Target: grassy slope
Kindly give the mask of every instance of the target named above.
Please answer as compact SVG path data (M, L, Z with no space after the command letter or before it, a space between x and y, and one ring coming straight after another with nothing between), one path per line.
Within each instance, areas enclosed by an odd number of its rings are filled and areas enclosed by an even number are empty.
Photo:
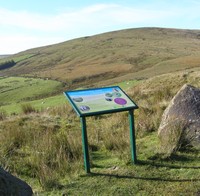
M65 175L59 178L56 171L56 182L59 186L52 188L53 184L47 185L51 190L43 190L37 178L31 178L26 175L26 172L35 171L36 167L31 161L34 167L30 168L30 164L28 161L35 160L32 156L32 147L26 146L24 142L21 148L12 151L12 157L8 154L5 160L7 166L16 172L33 187L34 192L43 195L60 195L64 194L75 195L169 195L194 195L199 192L200 182L199 166L200 158L199 152L192 149L187 149L186 151L178 152L169 159L161 159L157 158L158 146L159 142L157 136L156 130L148 132L143 136L139 136L141 131L147 131L141 129L140 125L150 120L149 128L154 121L154 114L147 112L152 111L163 107L162 104L166 105L171 98L166 99L166 92L173 96L182 85L186 83L192 84L196 86L200 86L199 71L193 71L187 70L171 74L167 74L151 78L138 84L133 87L128 87L128 82L121 83L122 87L128 89L127 93L136 101L140 108L136 113L137 141L137 145L138 165L132 165L130 162L130 156L128 126L127 116L122 113L112 115L104 116L98 119L90 118L87 121L89 142L91 146L101 145L99 149L90 150L91 161L92 165L92 175L85 175L83 167L83 159L80 165L76 170L69 169L64 171ZM58 116L53 121L53 116L46 113L44 117L40 114L36 122L34 115L18 117L16 119L16 124L21 124L25 131L32 131L31 125L27 125L27 130L26 129L26 123L29 119L33 119L34 125L37 125L37 131L40 131L39 125L42 127L41 132L36 134L34 141L31 140L30 145L36 145L39 152L45 150L39 148L40 145L48 150L49 146L54 140L59 135L59 131L64 130L65 134L73 134L68 136L71 142L71 149L75 144L74 138L78 139L79 145L81 140L80 127L80 123L78 117L73 116L70 111L71 107L67 106L64 110L67 119L60 121L64 123L62 129L57 130L60 125ZM47 154L47 162L44 168L48 168L50 162L54 163L54 158ZM2 143L1 150L8 146L9 150L13 146L8 143ZM63 144L55 150L57 156ZM46 163L43 161L44 154L42 157L38 157L42 164ZM149 108L145 113L140 113L144 108ZM61 108L56 110L62 117ZM112 142L117 146L113 149ZM40 141L37 141L37 135L39 135ZM51 139L50 134L51 130L53 134ZM55 178L51 177L50 183ZM44 142L48 139L48 145ZM42 123L45 118L47 122ZM136 93L139 88L139 95ZM146 115L143 120L142 115ZM45 134L42 138L40 134ZM74 171L72 175L70 170Z
M0 55L0 59L6 58L10 56L11 55Z
M30 102L29 103L33 104L37 108L48 107L50 106L59 104L59 100L62 104L61 100L61 96L54 96L54 98L50 97L51 96L56 93L61 91L63 87L62 83L56 81L39 79L30 78L16 77L10 77L6 78L0 78L0 103L1 109L3 109L8 113L14 113L12 112L19 113L21 104ZM58 100L56 101L52 101L52 99Z
M152 132L142 137L137 136L137 148L138 164L133 166L130 162L130 150L127 148L123 149L118 149L117 152L103 150L97 151L90 151L91 160L92 166L91 171L92 171L91 175L86 175L83 170L74 177L69 180L64 180L61 190L48 191L40 192L45 195L51 194L88 195L171 195L196 195L200 190L200 172L199 174L200 152L190 149L184 151L178 152L168 159L159 159L156 154L158 150L159 143L156 132ZM200 71L196 70L194 71L186 70L171 74L167 74L151 78L145 81L141 82L137 85L128 89L128 93L131 97L135 97L140 108L147 108L151 111L153 107L161 108L163 103L166 106L171 98L165 99L169 95L164 93L169 93L172 98L184 83L188 83L200 88ZM119 120L124 116L119 113L118 118L112 117L105 118L106 125L102 122L99 124L104 124L98 128L99 122L93 122L95 120L89 119L88 126L89 143L93 145L95 140L92 140L91 135L99 129L103 128L110 133L104 137L111 141L113 132L108 128L111 123L114 131L118 126L122 126L122 122ZM144 123L140 115L136 111L136 131L141 131L137 125ZM153 122L153 114L150 115L147 113L145 118L149 118ZM139 95L133 91L139 87ZM120 136L116 134L117 142L120 142ZM128 131L127 126L123 131ZM127 86L127 82L122 84ZM98 124L96 125L89 125L91 124Z
M140 150L138 153L138 165L133 165L130 163L124 163L124 156L121 160L114 156L108 154L105 157L106 152L98 154L94 161L96 164L92 170L92 175L87 175L83 174L78 176L79 177L70 183L64 186L63 190L59 192L74 195L162 195L194 195L199 191L200 181L200 174L196 171L200 170L199 163L200 156L190 152L184 153L180 153L170 160L161 161L157 160L153 161L151 156L149 155L154 153L152 146L155 146L156 135L152 134L151 136L146 137L141 140L137 140ZM146 158L142 158L143 155ZM93 156L95 157L95 152Z
M183 84L188 83L200 87L200 72L198 66L199 59L198 54L198 50L199 46L197 37L198 31L185 31L154 29L150 29L144 34L144 29L124 31L86 38L76 40L62 44L50 47L40 48L39 58L34 60L34 68L28 65L35 57L33 55L38 49L28 51L31 55L24 55L18 63L22 67L14 68L16 73L25 74L25 68L33 74L56 77L66 80L66 73L70 73L71 79L78 77L83 73L82 69L91 70L90 74L97 74L86 64L94 65L95 61L99 65L105 64L110 67L114 63L119 62L120 66L127 65L127 58L131 68L129 72L120 70L122 75L113 79L109 75L105 75L105 80L97 85L105 85L127 80L128 78L141 77L149 77L163 73L171 72L175 73L161 75L141 82L134 88L129 88L127 82L120 83L124 88L129 89L127 92L136 102L141 107L136 113L137 149L139 164L133 166L130 162L130 151L127 147L127 143L120 143L122 138L129 139L128 131L128 127L125 123L126 116L122 114L88 120L88 132L90 144L95 146L98 140L101 148L96 151L90 151L92 166L92 175L85 175L81 162L81 166L71 174L69 169L61 172L66 173L65 177L58 177L56 172L56 182L62 185L54 188L50 183L51 190L43 190L38 180L39 172L35 177L32 173L32 178L25 173L37 170L37 161L42 164L43 171L46 178L52 177L48 170L52 163L54 172L55 159L51 156L52 152L50 151L53 146L49 146L59 135L61 131L65 131L65 135L73 131L69 136L71 143L70 149L74 144L73 139L78 138L81 142L79 118L70 119L67 115L72 115L69 108L60 123L65 122L60 126L58 117L52 117L52 112L45 114L47 119L44 123L37 123L45 119L39 113L39 117L29 116L15 117L11 120L16 121L15 126L11 135L16 133L15 138L20 137L20 131L24 129L24 133L28 138L27 130L31 130L31 136L35 131L37 135L33 136L30 140L30 146L21 138L23 142L21 147L15 140L12 144L12 136L9 141L1 140L1 149L9 149L4 156L1 156L1 160L12 172L16 173L29 183L33 187L35 194L48 195L60 195L65 194L76 195L194 195L200 191L200 179L199 168L200 156L198 151L189 149L186 151L176 153L171 159L162 160L156 157L158 142L156 131L159 121L161 115L158 111L162 112L171 98ZM61 53L58 49L62 45L63 51L61 61L63 65L54 66L52 59L59 62L58 58ZM0 132L2 124L7 123L8 130L5 134L5 139L12 127L9 121L0 123ZM77 48L77 53L67 59L70 61L66 61L65 52L74 52ZM61 95L52 99L52 102L61 103L64 97ZM62 143L55 151L57 156L61 149L65 145ZM106 73L105 67L97 69L97 73ZM43 152L45 149L51 153L43 154L41 158L37 152ZM96 46L93 53L85 44L91 43L87 46ZM48 69L49 64L55 72L48 71L44 72L42 69ZM42 100L33 101L40 108ZM116 141L117 150L113 150L112 142ZM185 71L175 72L175 70L183 69L193 67ZM60 112L66 108L60 107L57 112L61 116ZM33 119L33 125L27 123L29 119ZM85 50L81 50L78 54L78 49L84 48L85 45ZM52 54L52 58L47 58L48 54ZM147 132L141 137L140 132ZM79 64L81 68L74 66L75 64ZM37 132L33 129L37 124ZM43 68L37 66L40 62ZM60 72L55 71L59 66ZM148 41L148 47L144 43ZM36 153L36 159L32 154ZM98 137L98 133L103 134ZM55 48L59 51L57 54ZM16 127L21 124L22 127ZM83 42L82 46L79 41ZM134 34L135 38L131 38ZM49 102L45 99L45 103ZM51 131L53 135L51 139ZM46 160L42 158L46 156ZM13 148L17 145L16 149Z
M0 109L6 111L7 114L17 113L21 113L21 104L31 104L35 108L40 111L51 107L58 106L66 104L67 101L62 92L67 89L62 89L62 83L56 81L39 79L30 78L16 77L10 77L6 78L0 78ZM131 81L126 81L114 84L119 86L126 90L137 84L137 81L133 80ZM51 95L54 94L56 95Z
M130 161L130 152L127 148L120 156L107 151L90 152L92 163L91 174L87 175L83 171L69 181L64 181L62 189L49 192L40 192L45 195L52 194L59 195L63 194L76 195L153 195L157 196L162 195L194 195L199 191L200 183L200 175L198 171L199 169L200 153L193 151L180 152L170 159L160 160L155 158L155 154L157 151L158 140L155 132L143 138L138 138L137 141L138 165L133 165Z
M64 94L59 94L61 95L50 96L52 97L47 97L40 99L32 101L25 101L18 103L14 102L8 105L2 106L1 105L0 109L6 112L6 114L10 115L11 114L18 114L22 113L22 105L25 104L31 104L36 110L40 111L54 107L66 104L66 101L63 95Z
M182 70L188 68L199 67L199 62L200 44L199 35L200 31L190 30L167 29L157 28L141 28L137 29L132 29L113 32L73 40L54 45L28 50L12 56L15 61L18 62L16 66L8 70L2 71L1 74L11 75L16 74L22 75L26 74L36 76L56 78L77 85L85 85L97 82L101 82L100 84L106 85L121 81L125 78L130 79L145 77L149 77L178 70ZM113 79L110 81L106 81L109 79ZM123 78L117 78L122 76Z

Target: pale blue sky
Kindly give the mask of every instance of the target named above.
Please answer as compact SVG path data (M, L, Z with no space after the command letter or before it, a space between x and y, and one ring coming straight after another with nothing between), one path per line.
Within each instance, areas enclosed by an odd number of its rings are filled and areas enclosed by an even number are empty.
M170 28L193 29L200 29L200 1L196 0L109 0L36 0L32 1L24 0L0 0L0 54L10 54L19 52L28 49L37 47L61 42L80 37L88 36L102 33L112 31L130 28L147 27L163 27Z

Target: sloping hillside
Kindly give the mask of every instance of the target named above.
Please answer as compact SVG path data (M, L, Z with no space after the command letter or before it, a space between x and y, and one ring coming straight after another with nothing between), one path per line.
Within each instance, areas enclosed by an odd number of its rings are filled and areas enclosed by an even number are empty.
M61 80L70 84L83 85L99 82L107 84L126 79L130 79L148 77L174 71L199 67L200 63L200 30L183 30L175 29L153 28L137 28L106 33L89 37L85 37L53 45L28 50L17 54L9 58L15 60L16 64L13 68L0 71L0 75L27 75L41 77L47 77Z
M178 90L187 83L200 88L200 31L151 28L144 28L119 31L73 40L55 45L32 49L20 53L8 58L0 60L0 64L13 60L16 64L8 69L0 70L0 75L25 75L41 77L49 77L67 82L72 86L68 88L114 84L114 82L122 81L123 88L139 107L135 112L136 143L138 164L132 164L130 150L130 133L127 113L120 113L87 119L89 150L92 171L91 175L85 175L82 156L80 120L66 101L62 93L63 84L55 81L20 77L6 78L1 78L0 96L0 165L8 171L24 180L31 185L35 195L139 195L199 195L200 180L199 165L200 155L199 151L187 146L167 157L160 153L160 143L158 139L157 132L163 112ZM129 79L148 78L147 80L126 82ZM56 96L48 97L55 94Z
M0 59L9 57L11 55L0 55Z

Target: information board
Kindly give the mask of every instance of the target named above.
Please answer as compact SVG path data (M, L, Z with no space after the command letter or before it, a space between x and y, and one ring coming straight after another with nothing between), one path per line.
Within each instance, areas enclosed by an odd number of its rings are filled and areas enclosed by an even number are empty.
M119 86L111 86L113 87L109 87L90 89L72 91L68 91L64 92L64 93L68 99L79 116L92 116L100 114L112 113L114 112L125 111L133 109L137 109L138 107L128 96Z

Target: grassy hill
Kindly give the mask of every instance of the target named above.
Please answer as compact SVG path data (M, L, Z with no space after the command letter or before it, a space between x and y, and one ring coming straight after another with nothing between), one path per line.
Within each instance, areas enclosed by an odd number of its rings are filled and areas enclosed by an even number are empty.
M43 108L47 108L51 106L56 105L63 104L62 97L63 97L62 93L63 89L63 83L57 81L40 79L36 78L13 77L0 77L0 110L6 111L7 114L18 113L22 112L21 111L21 106L24 104L30 104L34 106L37 110L42 110Z
M156 28L139 28L112 32L94 36L77 39L54 45L28 50L0 60L0 64L13 60L16 64L10 68L0 71L0 76L18 76L16 77L0 77L0 166L24 180L31 185L35 194L42 195L198 195L200 191L200 175L199 171L200 152L188 146L169 155L160 154L160 143L157 136L157 132L163 112L177 91L186 83L200 87L200 31ZM135 112L136 141L138 164L134 166L131 162L129 134L129 125L127 112L87 118L87 122L90 160L92 173L88 175L84 173L81 140L81 132L80 121L66 101L62 93L63 89L90 86L110 85L120 85L139 107ZM33 110L28 113L8 115L13 112L18 112L22 104L29 104L33 105ZM57 79L69 84L65 86L61 81L39 79L38 77ZM37 110L43 108L41 112Z
M199 67L200 57L200 31L196 30L183 30L175 29L153 28L140 28L136 29L131 29L116 31L98 35L76 39L58 44L28 50L9 57L8 59L13 59L17 64L12 68L0 71L0 75L25 75L41 77L46 77L54 79L58 79L68 83L68 84L77 86L90 85L95 83L101 85L110 84L128 79L138 79L175 71Z

